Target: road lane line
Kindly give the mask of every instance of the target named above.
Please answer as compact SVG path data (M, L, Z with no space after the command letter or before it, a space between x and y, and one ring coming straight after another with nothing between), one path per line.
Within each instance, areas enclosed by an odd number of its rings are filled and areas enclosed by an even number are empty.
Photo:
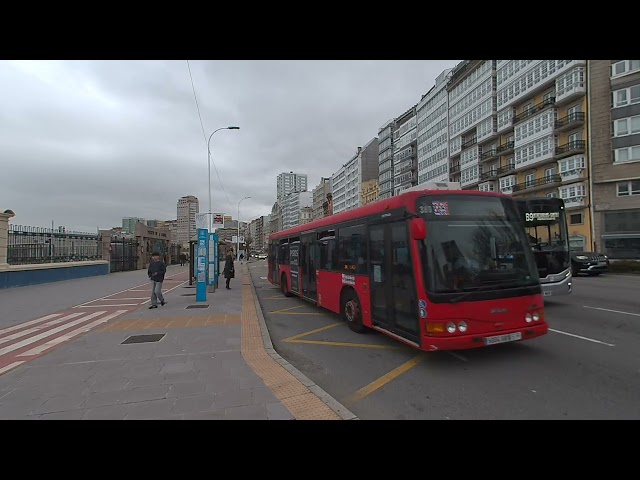
M423 361L425 357L424 354L420 353L415 357L367 385L348 397L345 401L346 404L352 404L361 400L365 397L387 384Z
M586 337L570 333L557 330L549 328L549 332L550 331L557 333L562 334L592 342L602 344L607 346L614 347L615 345L604 342Z
M26 352L16 355L19 357L26 356L37 355L54 346L69 340L74 337L90 330L101 324L109 321L117 316L127 312L127 310L119 310L97 320L65 334L59 337L53 339Z
M0 334L7 333L13 331L32 325L42 322L61 315L60 313L55 313L57 314L52 314L33 320L16 325L0 330Z
M341 321L340 323L336 323L332 324L316 329L309 331L283 339L283 342L290 342L299 338L326 330L337 326L342 324Z
M146 297L125 297L121 298L105 298L99 301L112 301L131 300L143 300L148 298Z
M0 356L36 342L40 340L55 334L103 314L108 312L102 311L95 312L68 323L34 336L0 349Z
M172 291L178 288L188 282L188 280L185 280L179 284L167 290L162 292L163 294L163 295ZM150 298L147 298L147 300L143 302L140 303L140 305L143 305L149 302L150 302Z
M367 348L371 349L394 350L401 350L405 349L401 346L393 346L370 344L363 344L344 342L325 341L319 340L303 340L296 339L292 340L287 340L288 343L312 344L321 345L348 347Z
M137 306L140 304L134 303L132 304L115 304L89 305L85 305L81 308L105 308L111 307L132 306Z
M604 308L587 306L583 306L583 308L605 311L615 313L630 315L640 317L640 314L627 312L609 309Z
M0 338L0 344L34 333L39 331L44 330L48 327L55 325L79 316L84 314L84 312L76 312L54 320L45 323L25 330L20 331L16 333Z
M5 366L5 367L0 368L0 375L26 362L22 361L17 361Z
M305 307L306 305L298 305L296 306L284 309L268 312L268 313L272 314L285 312L291 310Z

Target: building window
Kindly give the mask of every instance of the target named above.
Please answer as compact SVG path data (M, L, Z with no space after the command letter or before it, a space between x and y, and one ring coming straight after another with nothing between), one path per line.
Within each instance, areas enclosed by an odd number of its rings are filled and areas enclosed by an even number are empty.
M573 225L578 225L583 223L583 214L581 213L577 213L579 214L571 214L570 217L570 224Z
M549 168L545 169L544 174L545 179L550 179L555 173L555 168L551 167L553 168Z
M568 143L573 144L573 143L578 141L581 140L581 134L582 133L578 132L568 136Z
M633 134L640 133L640 115L621 119L615 120L614 125L614 136L619 137L628 135Z
M640 146L634 146L630 147L617 149L614 152L614 163L621 163L640 160Z
M640 195L640 180L630 180L632 181L621 182L617 183L617 196L631 196Z
M570 116L574 114L579 112L579 105L575 105L567 109L567 116Z
M613 107L615 108L640 103L640 85L636 85L634 86L614 91L613 94Z
M535 181L535 175L534 173L530 173L525 176L525 181L526 187L529 187L534 185Z
M551 90L544 94L543 99L545 101L546 101L553 97L555 93L553 90Z
M612 78L629 73L640 70L640 60L621 60L611 65L611 76Z
M558 197L558 193L556 192L549 192L551 193L547 193L546 196L548 198L556 198Z

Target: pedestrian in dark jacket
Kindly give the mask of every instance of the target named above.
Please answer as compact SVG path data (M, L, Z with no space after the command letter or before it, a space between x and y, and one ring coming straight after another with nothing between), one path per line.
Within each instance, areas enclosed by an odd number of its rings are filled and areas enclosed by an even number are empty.
M230 289L230 279L235 277L235 273L233 256L230 250L227 254L224 268L223 272L226 279L226 289Z
M162 259L160 254L153 252L148 269L148 274L149 278L152 282L151 303L149 309L157 308L158 299L163 307L166 303L162 294L162 286L166 270L166 265Z

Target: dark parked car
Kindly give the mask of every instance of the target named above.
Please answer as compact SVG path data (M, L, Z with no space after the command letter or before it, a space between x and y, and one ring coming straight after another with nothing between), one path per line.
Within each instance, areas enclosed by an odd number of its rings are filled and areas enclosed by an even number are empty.
M593 276L608 272L609 260L606 255L599 253L579 251L571 251L571 259L572 275L576 276L580 273L584 273Z

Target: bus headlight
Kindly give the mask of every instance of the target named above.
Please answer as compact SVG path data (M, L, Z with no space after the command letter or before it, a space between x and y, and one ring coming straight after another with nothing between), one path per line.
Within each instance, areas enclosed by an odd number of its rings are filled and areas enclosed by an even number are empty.
M449 333L455 333L456 331L456 326L454 322L449 322L446 324L446 328Z
M528 323L532 322L533 318L533 317L530 313L526 313L525 317L525 321Z
M540 318L540 316L538 312L534 312L532 316L533 320L534 321L538 321Z
M467 322L461 321L458 324L458 330L461 332L466 332L468 327L466 323Z

